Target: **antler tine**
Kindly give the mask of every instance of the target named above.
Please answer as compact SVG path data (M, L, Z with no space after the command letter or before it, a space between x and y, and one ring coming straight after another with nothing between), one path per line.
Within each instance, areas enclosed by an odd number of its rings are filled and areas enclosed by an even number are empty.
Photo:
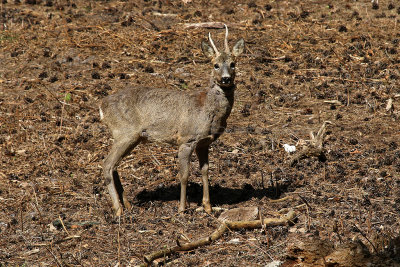
M226 30L225 34L225 38L224 42L225 50L226 53L230 53L228 42L228 28L226 24L224 24Z
M211 37L210 31L209 33L209 40L212 47L217 55L219 55L220 54L213 41Z

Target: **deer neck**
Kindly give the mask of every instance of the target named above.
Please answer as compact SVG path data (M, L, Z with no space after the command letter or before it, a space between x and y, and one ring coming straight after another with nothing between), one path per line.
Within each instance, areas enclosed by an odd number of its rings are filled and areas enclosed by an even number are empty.
M223 116L229 116L230 113L233 106L234 101L234 97L235 85L233 85L230 87L223 88L216 83L212 81L212 82L207 93L207 99L205 104L207 107L211 109L218 110L218 113Z

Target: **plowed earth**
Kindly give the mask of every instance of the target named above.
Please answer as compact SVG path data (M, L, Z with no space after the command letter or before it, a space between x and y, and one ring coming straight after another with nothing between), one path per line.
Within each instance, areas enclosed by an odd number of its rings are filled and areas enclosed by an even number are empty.
M241 37L245 39L246 48L238 63L236 100L225 134L212 145L210 156L211 203L224 208L259 206L264 217L278 217L280 209L296 207L297 219L294 225L226 233L219 241L190 252L176 254L166 260L176 266L262 266L274 260L285 261L285 266L304 265L296 256L288 256L288 248L299 239L311 237L339 245L358 238L373 255L382 257L382 266L399 266L399 255L393 243L400 230L400 97L400 47L400 2L383 0L373 6L369 0L349 1L286 1L168 1L1 0L0 10L0 266L115 266L118 262L123 266L141 264L144 254L175 244L177 238L194 240L209 234L218 227L217 212L211 216L194 210L200 205L202 188L197 160L193 155L188 198L191 205L185 214L178 215L179 185L177 176L176 148L157 144L141 144L120 163L119 172L133 208L119 219L114 217L102 175L101 165L112 144L110 132L99 120L98 105L102 98L126 86L149 85L172 90L192 90L207 86L211 66L201 51L200 45L210 30L218 47L222 46L224 29L189 28L188 23L209 22L225 22L230 28L230 44ZM324 142L326 161L322 162L317 158L304 158L295 167L288 164L291 157L283 148L283 144L295 145L300 151L311 130L316 133L324 121L330 121ZM274 203L269 201L289 196L286 201Z

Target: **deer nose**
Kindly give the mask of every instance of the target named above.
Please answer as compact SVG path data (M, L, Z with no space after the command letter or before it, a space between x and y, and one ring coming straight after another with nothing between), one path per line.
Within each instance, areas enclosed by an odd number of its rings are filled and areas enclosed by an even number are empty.
M222 77L221 82L223 84L230 84L232 80L231 77Z

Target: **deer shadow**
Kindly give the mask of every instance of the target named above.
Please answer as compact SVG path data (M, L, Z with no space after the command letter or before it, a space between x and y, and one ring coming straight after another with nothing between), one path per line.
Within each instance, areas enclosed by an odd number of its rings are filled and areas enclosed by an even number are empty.
M221 205L225 204L232 205L240 203L254 198L261 199L264 197L275 199L279 198L282 193L286 191L288 185L281 185L277 187L273 186L265 188L254 188L251 184L246 184L241 188L233 188L223 187L217 184L210 186L210 196L212 205ZM171 201L180 199L180 184L170 185L172 186L161 187L151 190L144 189L136 194L136 202L139 206L151 201ZM203 189L201 184L190 182L187 188L187 201L193 203L200 205L202 201Z

